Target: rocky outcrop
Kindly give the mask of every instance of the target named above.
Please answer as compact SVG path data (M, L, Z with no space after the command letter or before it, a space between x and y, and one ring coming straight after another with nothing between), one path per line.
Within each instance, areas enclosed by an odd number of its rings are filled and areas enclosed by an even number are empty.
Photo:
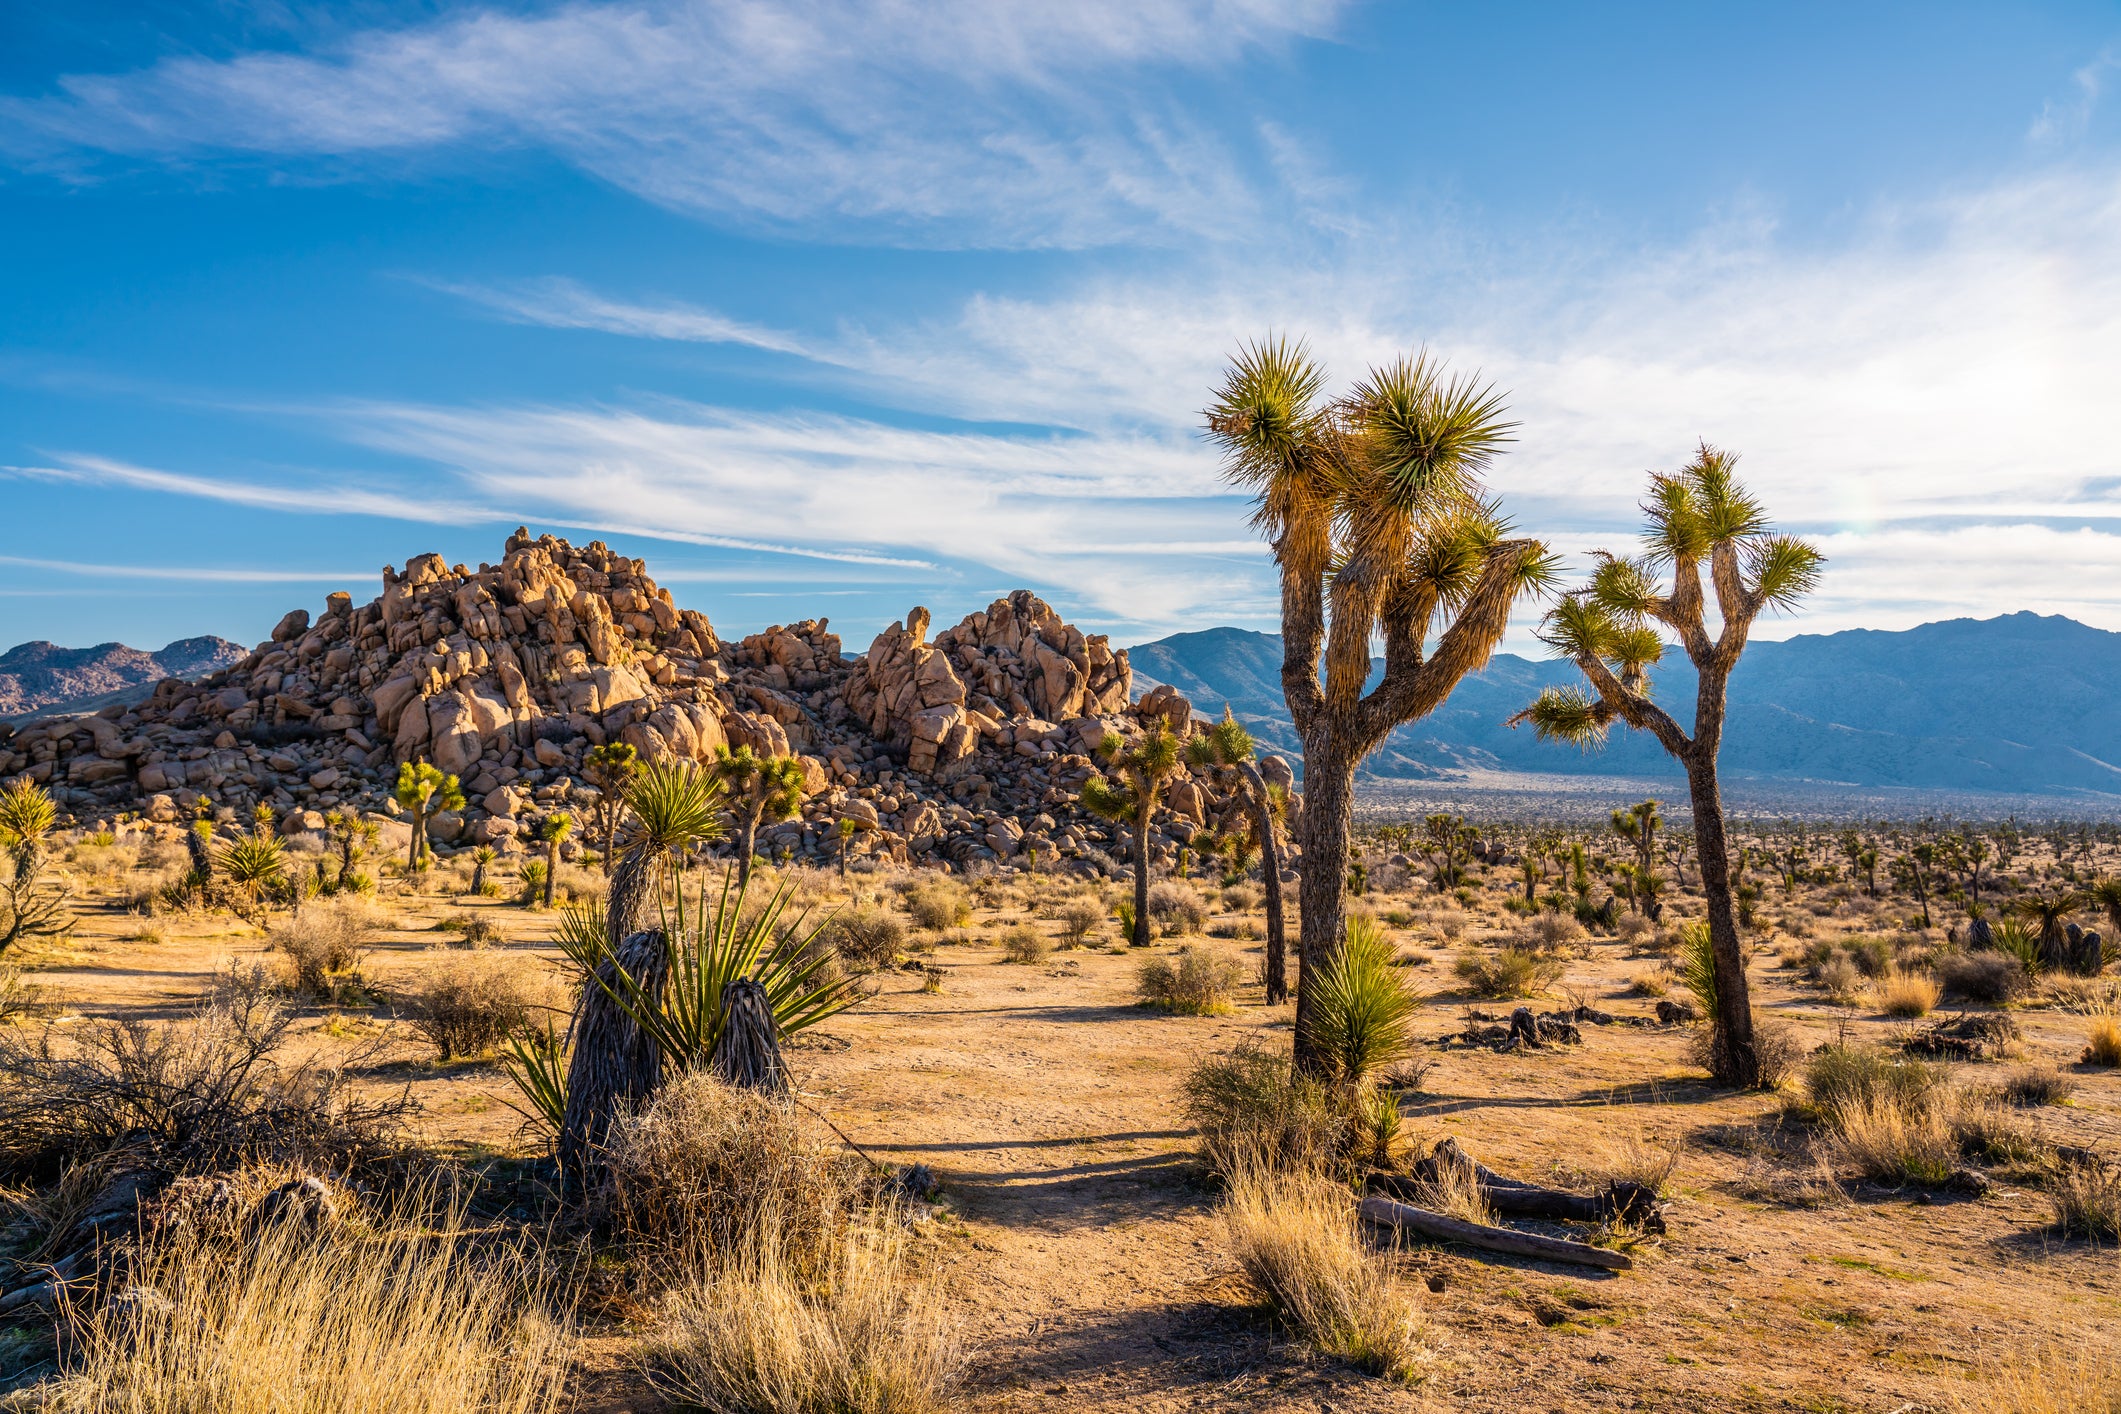
M777 627L726 644L701 613L678 608L635 558L518 530L498 565L452 566L433 553L384 570L380 595L363 606L334 593L317 616L294 609L241 661L199 682L163 681L147 701L0 732L0 779L24 773L46 784L78 823L139 814L172 830L204 796L232 823L268 802L288 834L319 830L334 807L390 815L389 788L400 762L423 758L460 778L468 804L432 825L442 849L480 843L518 849L543 813L577 806L585 752L602 742L627 741L649 759L710 759L723 744L802 758L808 791L801 817L762 830L761 852L823 863L838 852L837 821L855 822L854 854L911 863L1028 863L1109 874L1128 848L1124 834L1076 806L1100 739L1155 723L1191 730L1191 705L1167 688L1132 706L1127 655L1067 624L1036 595L1020 590L929 640L924 609L878 634L864 658L849 660L823 618ZM1228 809L1206 782L1181 778L1152 848L1167 861L1201 823Z
M239 645L213 635L176 641L154 653L111 642L86 649L65 649L45 641L25 642L0 655L0 717L20 716L84 703L99 707L104 700L170 677L197 677L239 661L246 651Z

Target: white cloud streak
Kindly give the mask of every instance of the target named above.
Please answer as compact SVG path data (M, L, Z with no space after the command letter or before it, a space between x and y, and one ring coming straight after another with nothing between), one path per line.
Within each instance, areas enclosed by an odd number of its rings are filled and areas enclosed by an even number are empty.
M779 228L842 224L920 244L1069 247L1160 233L1227 234L1259 209L1244 151L1179 108L1147 98L1146 71L1220 68L1331 24L1338 0L841 0L650 0L632 5L569 5L533 16L480 11L411 28L359 34L320 53L254 53L223 61L174 56L141 73L68 76L53 95L0 101L0 136L23 161L64 164L92 151L156 159L222 153L360 158L464 144L533 146L553 151L608 181L675 209Z
M308 570L284 570L194 566L154 566L93 563L0 555L0 565L101 578L116 578L180 582L237 583L332 583L365 582L375 578L375 571L331 573Z

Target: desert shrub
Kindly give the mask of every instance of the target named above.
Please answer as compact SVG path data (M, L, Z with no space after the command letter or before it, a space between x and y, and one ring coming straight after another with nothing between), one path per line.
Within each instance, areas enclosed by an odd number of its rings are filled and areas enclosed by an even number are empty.
M2019 958L2005 951L1986 950L1948 955L1939 962L1939 979L1945 991L1969 1001L2000 1005L2030 991L2034 979Z
M1056 911L1055 915L1061 926L1061 940L1064 947L1081 946L1099 929L1108 911L1096 899L1079 897L1067 900Z
M642 1269L679 1281L710 1276L729 1263L758 1260L757 1233L772 1232L781 1245L776 1260L805 1279L829 1271L843 1233L868 1201L864 1164L845 1147L820 1135L793 1104L761 1092L732 1087L703 1071L693 1071L668 1083L643 1110L615 1118L608 1145L612 1223L636 1254L649 1259Z
M1615 926L1615 934L1619 941L1634 949L1639 948L1656 933L1656 926L1645 915L1632 913L1623 916Z
M2121 1066L2121 1019L2111 1014L2095 1015L2087 1032L2087 1044L2081 1058L2084 1064L2107 1068Z
M1837 1112L1874 1103L1885 1103L1908 1109L1927 1107L1942 1080L1938 1071L1920 1063L1890 1057L1880 1052L1848 1046L1828 1046L1816 1053L1804 1067L1805 1086L1813 1108L1829 1120Z
M490 919L480 914L457 914L444 917L434 925L436 931L449 935L444 946L480 948L502 941L502 934Z
M1423 1360L1422 1319L1414 1290L1396 1276L1386 1258L1367 1249L1349 1190L1312 1174L1250 1166L1234 1176L1223 1214L1225 1241L1239 1267L1295 1333L1318 1350L1346 1360L1364 1370L1400 1381L1413 1377Z
M1493 952L1484 951L1476 947L1465 949L1454 962L1454 971L1472 995L1500 1000L1530 997L1546 993L1559 981L1565 969L1563 961L1513 944Z
M364 902L336 902L309 905L272 928L267 935L267 945L286 959L293 975L293 989L314 1001L335 1001L344 989L360 986L360 964L364 953L375 942L379 932L374 915Z
M1889 940L1878 937L1849 936L1840 940L1839 949L1866 978L1877 979L1886 975L1894 964L1894 946Z
M1563 914L1545 913L1532 918L1527 924L1523 934L1524 941L1530 948L1538 950L1553 950L1583 939L1586 935L1583 926L1574 918Z
M435 1048L442 1059L486 1056L507 1036L529 1026L538 1010L549 1001L548 988L519 961L502 953L449 958L423 967L398 995L416 1030Z
M1904 1105L1888 1094L1849 1102L1832 1113L1833 1152L1867 1178L1884 1183L1943 1184L1950 1176L1960 1148L1947 1120L1936 1105Z
M1669 991L1669 987L1665 980L1653 974L1637 974L1629 979L1627 994L1633 996L1652 999L1665 997Z
M1872 997L1879 1010L1890 1016L1905 1018L1914 1018L1926 1015L1935 1007L1942 992L1937 979L1929 973L1892 967L1879 976L1872 990Z
M1320 964L1308 1020L1308 1040L1344 1084L1360 1082L1373 1070L1404 1057L1411 1045L1410 1023L1423 998L1393 965L1395 951L1372 920L1362 915L1349 915L1342 946Z
M1221 901L1225 911L1241 913L1248 912L1259 907L1262 901L1262 892L1251 885L1236 885L1222 889Z
M365 1414L384 1409L430 1414L546 1414L561 1407L572 1340L564 1325L547 1314L530 1263L472 1240L452 1223L387 1221L331 1224L319 1232L294 1221L269 1224L240 1244L163 1236L133 1254L127 1280L149 1298L105 1303L85 1317L67 1374L36 1389L37 1408L56 1414L186 1414L207 1410L239 1414Z
M2078 1348L2054 1348L2012 1363L1967 1392L1953 1396L1949 1408L1959 1414L2121 1414L2121 1363L2107 1350Z
M821 1276L790 1266L781 1218L769 1213L761 1230L711 1279L697 1276L670 1297L645 1349L662 1386L690 1407L775 1414L931 1414L944 1408L970 1356L959 1325L931 1283L911 1276L903 1226L887 1215L838 1239Z
M918 927L937 931L969 924L972 916L970 895L960 883L946 878L932 878L918 882L906 890L904 897L907 911Z
M1834 951L1814 969L1814 973L1828 1000L1838 1005L1855 1005L1864 995L1864 976L1847 955Z
M0 1034L0 1171L33 1174L53 1173L63 1161L97 1160L178 1172L223 1170L262 1160L337 1169L386 1153L410 1102L400 1098L370 1100L357 1096L345 1072L310 1061L286 1064L279 1057L292 1015L269 996L229 997L179 1021L96 1022L67 1028L62 1042L49 1029L33 1040Z
M2002 1095L2009 1103L2025 1108L2038 1108L2066 1103L2077 1088L2077 1082L2054 1067L2026 1066L2012 1072L2003 1082Z
M1019 923L1005 931L1000 940L1005 962L1021 964L1032 964L1044 960L1052 950L1051 942L1033 927Z
M1343 1150L1349 1135L1349 1121L1318 1081L1293 1074L1287 1056L1249 1039L1227 1054L1200 1059L1189 1071L1181 1086L1185 1117L1199 1132L1204 1156L1215 1170L1228 1178L1246 1166L1259 1165L1294 1169L1319 1167Z
M1197 934L1205 928L1206 910L1199 895L1193 888L1181 883L1165 880L1152 885L1148 894L1148 910L1151 924L1166 936Z
M2065 1163L2046 1188L2056 1216L2055 1225L2064 1235L2081 1234L2095 1240L2112 1241L2121 1240L2121 1169L2097 1161Z
M852 907L835 915L825 934L841 959L857 971L872 971L889 966L906 946L907 933L903 922L894 912L878 907Z
M1219 949L1182 947L1169 957L1152 958L1142 963L1137 974L1138 996L1143 1005L1182 1015L1211 1015L1230 1011L1231 996L1243 976L1243 968L1237 959Z

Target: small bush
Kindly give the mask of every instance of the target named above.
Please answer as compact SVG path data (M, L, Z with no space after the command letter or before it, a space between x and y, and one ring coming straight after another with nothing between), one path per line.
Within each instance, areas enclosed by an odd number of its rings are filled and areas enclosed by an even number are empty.
M547 998L547 991L521 963L503 954L455 957L425 967L401 996L416 1030L435 1047L441 1059L487 1056L506 1036L526 1028Z
M2065 1235L2079 1234L2101 1241L2121 1241L2121 1169L2097 1162L2066 1163L2048 1185L2048 1195L2056 1213L2056 1226Z
M1224 888L1221 893L1221 901L1226 911L1240 913L1248 912L1259 907L1262 901L1262 892L1251 885L1237 885Z
M1946 956L1939 964L1938 975L1945 991L1968 1001L1990 1004L2002 1004L2023 995L2031 989L2034 980L2019 958L2004 951L1987 950Z
M1863 976L1870 979L1884 978L1894 965L1894 949L1892 943L1885 938L1852 936L1841 939L1838 947Z
M1535 950L1553 950L1583 939L1586 935L1585 929L1575 918L1560 914L1546 913L1533 918L1524 929L1525 941Z
M1053 951L1050 941L1030 925L1018 924L1005 931L1000 940L1005 962L1019 964L1034 964L1044 960Z
M452 936L450 940L444 946L458 946L472 948L481 948L501 941L503 935L490 919L481 914L458 914L445 917L434 925L436 930Z
M1938 1108L1930 1105L1907 1106L1889 1094L1853 1101L1833 1111L1834 1153L1866 1177L1881 1183L1935 1186L1948 1181L1959 1154L1959 1142Z
M1656 933L1656 926L1645 915L1632 913L1623 916L1616 925L1615 934L1619 941L1635 950Z
M1167 880L1152 884L1148 896L1148 910L1151 924L1166 936L1197 934L1205 928L1206 910L1198 893L1187 885Z
M1454 971L1472 995L1497 1000L1519 999L1544 994L1559 981L1566 967L1561 960L1539 954L1519 946L1512 945L1495 952L1484 952L1477 948L1468 948L1454 961Z
M1293 1075L1287 1055L1248 1039L1228 1054L1204 1058L1192 1067L1181 1086L1185 1117L1199 1132L1204 1158L1227 1179L1248 1166L1317 1169L1344 1149L1349 1135L1349 1118L1334 1106L1324 1087L1314 1080Z
M1401 1058L1411 1046L1410 1023L1423 998L1393 965L1394 947L1386 941L1373 920L1360 915L1349 916L1342 945L1320 965L1308 1021L1308 1039L1345 1084L1361 1082L1371 1070Z
M1930 973L1904 970L1894 967L1881 974L1872 990L1873 1000L1880 1010L1888 1015L1901 1018L1917 1018L1928 1014L1937 1005L1941 992L1938 981Z
M2111 1015L2095 1016L2087 1033L2087 1045L2081 1057L2083 1063L2104 1068L2121 1067L2121 1018Z
M1882 1102L1909 1109L1926 1107L1942 1079L1938 1072L1923 1064L1888 1057L1876 1051L1833 1045L1817 1052L1805 1066L1805 1083L1813 1108L1829 1119L1840 1111Z
M311 904L269 931L266 945L289 960L295 991L315 1001L326 1002L336 1000L344 989L361 985L360 960L379 935L373 915L364 905L333 902L326 905Z
M1631 996L1653 999L1668 996L1669 986L1663 979L1653 974L1637 974L1628 981L1627 994Z
M1244 975L1238 960L1219 949L1182 947L1168 958L1151 958L1140 965L1137 982L1141 1004L1174 1013L1199 1016L1225 1013L1231 1009L1231 996Z
M970 896L961 884L946 878L933 878L914 885L905 892L905 908L918 927L935 931L968 925L971 921L972 911Z
M2013 1072L2003 1081L2002 1094L2009 1103L2024 1108L2036 1108L2065 1104L2077 1089L2077 1082L2052 1066L2041 1067L2027 1066Z
M1107 912L1097 900L1085 898L1074 898L1063 903L1055 915L1061 926L1061 940L1064 947L1083 946L1100 927Z
M1235 1176L1223 1215L1226 1244L1246 1276L1298 1335L1320 1351L1349 1361L1363 1370L1397 1380L1411 1379L1423 1361L1422 1320L1414 1290L1394 1274L1386 1258L1368 1251L1348 1189L1312 1175L1252 1167Z
M907 930L898 915L885 909L873 907L854 907L843 910L832 919L825 934L841 959L855 971L874 971L891 965L906 946Z
M1864 976L1847 955L1837 952L1831 954L1816 969L1817 979L1829 1000L1837 1005L1855 1005L1864 995Z

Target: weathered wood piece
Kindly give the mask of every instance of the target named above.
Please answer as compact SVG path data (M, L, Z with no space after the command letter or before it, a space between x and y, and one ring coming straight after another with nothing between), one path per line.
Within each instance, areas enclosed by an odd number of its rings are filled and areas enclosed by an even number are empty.
M1374 1195L1363 1200L1358 1211L1366 1219L1438 1240L1535 1259L1623 1271L1632 1269L1632 1259L1624 1253L1502 1228L1469 1223L1389 1198Z

